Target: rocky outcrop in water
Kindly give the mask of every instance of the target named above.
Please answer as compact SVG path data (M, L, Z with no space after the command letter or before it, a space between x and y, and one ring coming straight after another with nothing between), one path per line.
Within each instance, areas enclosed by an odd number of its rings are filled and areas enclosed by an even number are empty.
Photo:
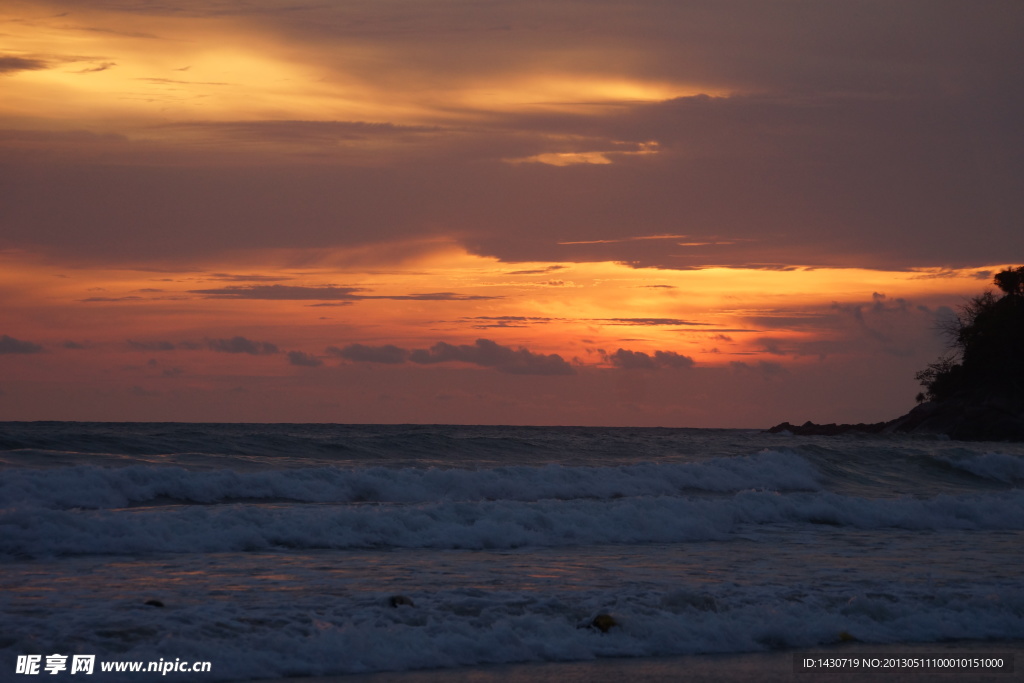
M831 423L819 424L808 421L800 425L794 425L788 422L783 422L767 430L770 433L788 433L800 435L825 436L833 436L852 432L857 433L881 433L889 422L851 424L843 423Z
M1024 441L1024 401L1015 401L1006 397L993 396L985 398L969 397L952 398L942 402L928 402L919 405L906 414L886 422L848 424L838 423L818 424L809 421L797 426L784 421L766 431L772 433L786 432L798 435L819 435L830 436L851 433L884 434L902 433L944 435L952 439L974 441Z
M1000 395L992 395L983 397L971 396L954 397L941 402L930 402L921 404L905 415L888 423L887 431L932 434L943 434L957 440L1024 441L1024 402Z
M891 421L868 424L818 424L807 422L799 426L784 422L768 430L773 433L786 432L802 435L835 435L849 433L895 433L940 434L960 440L1024 441L1024 266L1001 271L992 281L1003 293L1002 297L986 292L970 300L961 308L959 316L944 328L951 341L951 352L915 375L925 390L917 398L922 403L906 414Z

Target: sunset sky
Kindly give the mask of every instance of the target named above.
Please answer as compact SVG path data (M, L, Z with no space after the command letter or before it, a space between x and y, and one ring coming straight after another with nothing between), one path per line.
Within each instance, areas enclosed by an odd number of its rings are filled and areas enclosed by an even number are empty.
M601 0L546 2L527 0L96 0L7 2L0 5L0 420L137 420L767 427L781 421L877 421L906 412L919 388L912 375L944 351L938 326L1003 267L1024 261L1024 2L931 0Z

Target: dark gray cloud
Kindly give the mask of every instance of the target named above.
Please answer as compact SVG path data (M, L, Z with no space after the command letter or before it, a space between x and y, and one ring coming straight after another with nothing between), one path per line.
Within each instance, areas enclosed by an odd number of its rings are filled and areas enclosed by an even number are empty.
M104 71L116 66L115 62L100 57L69 54L46 53L34 55L0 55L0 74L11 74L21 71L30 71L51 69L84 63L88 65L72 70L64 70L65 73L86 74Z
M514 349L487 339L477 339L474 345L453 345L440 341L428 350L418 349L410 352L408 361L420 364L430 364L455 361L469 363L492 368L511 374L538 375L566 375L575 374L574 368L558 354L537 354L523 347Z
M511 275L523 275L544 274L555 271L565 269L567 266L559 265L553 265L539 269L532 269L511 271L506 274Z
M274 354L279 353L279 348L274 344L267 342L251 340L241 336L236 336L230 339L207 339L206 344L207 348L213 351L231 353L241 353L255 355Z
M475 316L471 317L466 317L461 320L466 321L487 321L510 322L549 322L557 320L565 320L561 318L557 318L533 316Z
M415 126L359 121L308 121L271 120L267 121L202 122L187 122L167 124L162 128L222 138L253 141L264 143L269 141L320 145L348 141L365 140L370 138L393 137L401 138L441 132L443 128L427 126Z
M170 351L176 349L177 345L173 342L163 340L151 341L143 341L127 340L127 344L130 349L138 351Z
M437 292L431 293L404 295L372 295L355 297L361 299L377 299L431 301L431 300L446 301L461 301L484 300L500 299L505 297L500 296L466 295L450 292Z
M653 78L696 83L721 83L740 88L767 87L786 91L887 92L911 86L926 87L943 84L937 69L944 69L954 83L977 70L1008 70L999 60L1015 53L1011 41L1019 35L1021 11L1012 0L996 0L982 7L951 0L832 2L828 6L774 5L752 0L725 0L715 3L603 0L568 0L559 3L497 2L484 4L392 2L352 2L300 7L261 3L266 26L312 47L336 42L376 44L426 75L439 72L454 77L518 72L532 64L541 64L549 71L569 71L575 62L590 58L605 64L636 65ZM378 60L362 66L364 77L381 71Z
M634 351L620 348L610 354L605 354L607 361L616 367L629 370L646 369L651 370L661 368L692 368L695 364L694 360L690 357L670 351L655 351L653 356L644 352Z
M881 317L910 315L914 313L909 302L903 298L889 299L886 295L875 292L872 296L873 304L842 304L834 301L830 307L839 313L850 317L865 335L880 342L887 343L891 341L891 333L884 329L876 326L880 322L883 326L886 322ZM869 321L868 316L875 322Z
M606 324L637 325L662 326L707 326L711 323L702 323L670 318L611 318L609 319L596 319L595 322L600 322Z
M45 61L40 59L19 57L8 55L0 55L0 74L32 70L40 70L49 68L49 64Z
M744 317L749 321L757 323L761 330L769 333L752 340L764 353L780 356L817 356L820 361L833 354L862 354L869 351L904 357L918 353L921 348L933 344L946 321L955 315L948 306L916 304L904 298L891 298L882 293L874 292L870 301L834 302L826 308L785 311L763 311L761 315ZM797 334L785 335L782 331L789 331Z
M238 10L284 44L302 45L317 68L398 90L412 80L426 90L438 83L455 91L464 83L499 83L537 72L662 83L733 92L729 97L689 96L653 103L622 101L617 106L525 107L520 111L437 111L427 120L439 128L382 123L279 121L180 124L161 130L171 136L206 135L209 145L113 143L70 161L68 140L37 141L49 153L0 164L0 182L5 188L3 244L43 248L79 258L182 259L242 248L362 246L425 237L454 236L474 252L515 261L609 261L682 269L712 264L787 269L796 264L907 268L915 266L980 266L1024 250L1024 130L1021 126L1024 2L1001 0L972 5L958 0L841 0L818 5L739 0L700 2L437 3L426 6L398 0L294 6L259 2ZM226 148L253 151L263 140L273 149L295 142L303 161L314 158L310 147L333 150L330 164L280 162L270 153L259 163L219 164ZM555 167L503 161L549 153L583 153L609 151L611 164ZM104 3L105 10L182 18L219 14L194 2L149 8L127 3ZM386 140L369 163L347 141ZM338 43L378 56L371 60L349 60ZM651 141L657 153L632 156L609 150L636 149ZM637 240L636 236L681 234L686 240ZM6 61L9 70L45 66L29 61Z
M131 31L124 31L101 27L82 27L78 30L96 33L101 33L113 35L124 36L133 38L154 39L161 39L161 37L151 33Z
M183 84L206 85L226 86L232 84L224 82L209 82L193 81L173 79L149 77L137 78L133 80L143 81L156 84Z
M468 323L475 329L504 328L517 327L522 328L527 327L533 324L545 324L558 319L545 317L521 316L475 316L464 318L459 322Z
M615 366L624 369L654 369L657 367L653 359L647 354L643 352L636 352L620 348L612 354L608 354L608 360Z
M794 329L798 330L817 329L834 325L837 317L834 312L816 310L810 311L777 310L775 311L763 311L761 315L744 316L744 320L760 328L766 328L771 330L780 329Z
M189 290L190 293L204 295L209 298L232 299L280 300L342 300L358 298L355 293L367 290L357 287L347 287L328 285L313 287L282 285L256 285L232 286L210 289Z
M67 145L71 146L91 144L96 147L127 142L129 140L123 135L112 133L100 133L84 130L26 130L6 128L0 130L0 143L24 142L46 145Z
M662 367L675 368L686 368L693 367L695 362L691 357L679 354L677 352L656 350L654 355L654 359L656 364Z
M130 350L150 352L155 351L190 350L199 350L209 348L208 343L201 343L193 341L182 341L174 342L166 340L155 340L143 341L127 340L126 343Z
M389 364L395 364L404 363L408 356L408 351L393 345L371 346L360 344L352 344L342 348L332 346L327 348L328 353L345 359L360 362L369 362Z
M834 332L849 327L851 322L860 335L881 342L890 342L893 334L898 334L904 324L902 320L918 317L923 313L929 316L940 315L926 306L916 305L903 298L889 298L885 294L874 292L871 302L833 302L827 309L805 310L766 310L757 315L745 316L744 320L751 322L763 330L791 330L807 333L827 331ZM768 352L783 355L794 351L795 342L773 337L766 337L759 340Z
M127 295L129 296L117 297L91 297L78 300L81 302L113 302L136 301L144 301L149 299L136 295Z
M503 298L477 295L466 295L450 292L441 292L401 295L380 295L358 294L358 292L371 291L364 288L329 285L317 286L296 286L276 285L258 285L232 286L211 289L189 290L189 293L204 295L208 298L228 299L275 300L286 300L349 301L382 299L387 300L408 300L427 301L436 300L449 301L482 300Z
M43 347L39 344L33 342L16 339L5 334L0 337L0 354L25 354L38 353L43 351Z
M75 72L81 74L88 73L92 73L104 71L118 65L114 62L103 62L94 66L79 70Z
M496 321L498 322L484 323L477 323L470 325L471 328L476 329L514 328L524 328L529 327L529 324L523 322L505 321Z
M1007 157L1002 145L1024 150L1024 134L1012 128L1009 111L1024 109L1024 98L1017 94L947 95L907 92L904 97L844 96L819 93L777 93L765 97L685 98L662 104L636 107L611 128L660 140L662 152L649 160L599 169L573 167L567 172L594 184L588 197L623 197L613 179L628 176L634 181L626 203L596 201L591 205L553 212L545 227L562 238L613 239L623 237L622 225L643 225L646 233L668 232L680 224L711 227L690 239L710 244L692 247L651 241L562 245L556 252L529 234L516 245L499 233L487 237L476 246L480 251L504 257L534 258L545 252L567 260L612 260L677 268L711 264L791 268L793 263L904 267L914 262L968 265L1001 260L995 251L966 237L964 225L977 225L996 242L1024 248L1024 238L1012 228L1024 217L1024 200L1011 194L1009 178L1024 180L1024 165ZM547 189L537 186L537 202L549 204ZM940 196L940 187L957 187L963 194ZM573 179L551 177L553 185L572 184ZM732 245L712 238L717 234L733 238ZM976 137L965 136L967 130L985 130Z
M212 273L207 276L207 279L215 280L245 282L276 282L294 279L292 277L277 275L253 274Z
M407 350L391 345L373 347L360 344L349 345L343 348L329 347L328 352L346 359L356 361L394 364L408 362L424 365L452 362L462 362L495 369L501 372L524 375L566 375L575 374L575 369L558 354L537 354L524 347L512 348L487 339L479 339L472 345L454 345L444 342L438 342L428 349Z
M789 342L784 339L765 337L756 339L756 343L760 345L762 350L767 353L774 355L786 355L793 352L793 349L788 346Z
M323 361L303 351L289 351L287 354L288 360L291 365L306 367L318 367L323 365Z

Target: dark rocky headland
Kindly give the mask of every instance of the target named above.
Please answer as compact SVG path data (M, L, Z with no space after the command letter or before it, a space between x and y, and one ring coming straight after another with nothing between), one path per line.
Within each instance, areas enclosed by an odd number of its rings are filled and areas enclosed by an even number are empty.
M1024 266L999 272L993 282L1002 292L1001 296L988 292L973 298L961 309L960 315L943 330L950 338L951 352L915 375L925 390L917 396L920 404L904 415L885 422L850 424L817 424L810 422L795 426L786 421L769 429L770 433L787 432L799 435L835 435L849 433L895 433L940 434L960 440L1024 441Z

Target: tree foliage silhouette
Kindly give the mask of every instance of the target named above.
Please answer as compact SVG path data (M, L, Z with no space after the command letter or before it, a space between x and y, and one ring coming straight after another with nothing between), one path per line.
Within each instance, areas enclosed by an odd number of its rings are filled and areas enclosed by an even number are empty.
M1024 266L1005 270L995 276L993 282L1004 293L1000 298L991 292L986 292L971 299L962 307L958 316L945 330L951 338L951 352L914 375L926 391L918 395L918 400L945 401L955 397L972 398L994 395L1015 400L1024 400Z

